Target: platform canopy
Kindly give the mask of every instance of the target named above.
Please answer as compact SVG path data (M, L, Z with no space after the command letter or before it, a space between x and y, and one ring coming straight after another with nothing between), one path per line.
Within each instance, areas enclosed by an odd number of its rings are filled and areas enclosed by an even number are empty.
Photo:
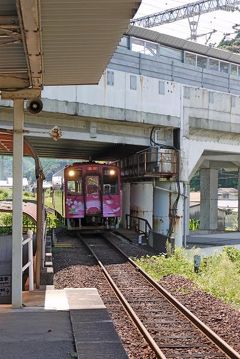
M142 0L0 0L0 90L40 89L45 85L97 84L111 57L122 35L127 28L130 20L134 15Z

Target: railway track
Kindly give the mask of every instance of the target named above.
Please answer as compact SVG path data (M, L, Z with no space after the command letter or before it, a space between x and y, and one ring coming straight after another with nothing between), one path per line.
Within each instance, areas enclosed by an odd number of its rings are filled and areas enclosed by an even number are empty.
M98 234L94 235L81 236L82 241L97 261L124 308L154 352L157 358L166 358L170 359L187 358L218 358L216 359L228 358L239 359L240 355L180 303L168 292L149 277L132 261L118 248Z

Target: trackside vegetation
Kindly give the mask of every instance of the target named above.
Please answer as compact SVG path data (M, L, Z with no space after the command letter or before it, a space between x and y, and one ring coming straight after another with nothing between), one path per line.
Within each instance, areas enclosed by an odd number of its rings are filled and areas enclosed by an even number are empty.
M12 213L0 212L0 234L12 234ZM47 215L47 230L61 226L61 224L56 217L54 213L48 212ZM25 231L28 229L36 230L36 226L34 223L27 215L23 214L23 227ZM12 189L0 189L0 201L8 200L12 200ZM44 195L44 202L45 206L52 208L52 200L51 196L50 189L46 189ZM30 201L36 201L36 194L34 193L25 191L23 194L23 200Z
M139 259L135 259L136 263L154 279L158 282L163 276L172 275L180 275L189 279L195 283L204 291L211 294L215 297L220 299L227 303L231 304L240 308L240 250L232 247L225 247L221 253L206 258L202 258L199 273L194 273L193 256L193 252L189 256L189 251L182 249L177 249L173 255L169 256L163 255L142 257Z

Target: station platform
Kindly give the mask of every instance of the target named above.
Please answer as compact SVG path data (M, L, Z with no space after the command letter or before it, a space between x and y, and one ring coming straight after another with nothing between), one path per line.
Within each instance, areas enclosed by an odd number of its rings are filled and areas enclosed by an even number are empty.
M23 292L23 308L18 309L14 309L9 305L0 305L0 359L68 359L72 358L87 359L116 359L126 359L128 357L117 334L112 321L98 293L97 289L93 288L68 288L60 290L55 290L52 286L48 286L44 289L31 292Z
M185 248L191 251L193 249L198 255L203 256L210 256L221 252L227 246L235 247L236 249L240 249L240 232L225 232L209 233L205 233L202 231L194 231L188 237L186 245L188 246Z
M240 232L227 232L209 233L205 233L200 231L198 232L194 232L190 234L188 239L187 240L187 245L196 245L200 247L209 246L220 246L233 245L235 246L240 245Z
M138 243L139 238L139 234L135 231L130 229L120 228L116 230L114 230L114 232L117 236L118 234L125 238L126 239L130 242L134 243Z

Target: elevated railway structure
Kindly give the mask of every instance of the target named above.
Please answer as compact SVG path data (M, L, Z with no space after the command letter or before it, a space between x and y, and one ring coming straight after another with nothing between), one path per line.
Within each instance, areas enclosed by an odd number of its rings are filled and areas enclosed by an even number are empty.
M36 115L25 112L25 137L40 156L58 158L73 158L111 161L120 160L123 171L123 187L124 215L129 214L146 219L151 225L155 233L174 236L177 246L185 243L188 232L188 185L192 175L199 169L201 173L202 184L206 191L206 197L202 196L201 223L202 229L216 230L217 197L216 192L218 168L239 168L239 126L240 60L239 55L162 34L146 29L130 27L120 42L111 60L98 85L86 86L45 87L42 95L43 111ZM12 111L10 101L3 100L1 110L4 128L9 130L12 125ZM57 141L52 141L51 132L56 125L61 129L62 137ZM145 201L145 192L149 202ZM160 161L165 155L165 162Z
M41 111L42 105L40 98L43 86L50 85L97 84L121 36L140 5L140 1L130 0L122 2L91 1L91 6L84 1L74 1L70 3L65 2L45 1L31 0L27 2L20 0L2 0L0 7L0 45L2 50L0 56L0 90L2 99L13 100L14 104L14 113L11 128L13 132L13 233L13 271L12 275L13 283L13 306L21 306L22 280L21 282L22 248L21 240L22 232L22 181L17 180L22 177L23 140L24 126L24 100L29 100L28 109L35 113ZM90 19L95 16L95 27L89 26ZM37 260L39 268L41 255L38 253ZM38 245L37 252L41 250ZM39 287L39 277L37 281Z
M195 171L200 170L202 191L201 210L201 228L207 230L217 230L217 174L219 168L239 168L239 151L240 129L239 125L240 61L239 55L162 34L146 29L130 27L121 40L98 85L46 86L42 93L43 111L35 115L25 110L24 138L40 157L67 158L89 160L120 161L123 172L123 226L127 215L145 219L151 226L153 235L149 240L150 245L156 246L161 236L174 237L176 246L185 245L188 234L188 200L189 182ZM8 154L11 147L5 140L4 131L11 131L13 125L11 101L3 97L1 104L1 153ZM55 127L62 134L58 141L53 140L52 132Z

